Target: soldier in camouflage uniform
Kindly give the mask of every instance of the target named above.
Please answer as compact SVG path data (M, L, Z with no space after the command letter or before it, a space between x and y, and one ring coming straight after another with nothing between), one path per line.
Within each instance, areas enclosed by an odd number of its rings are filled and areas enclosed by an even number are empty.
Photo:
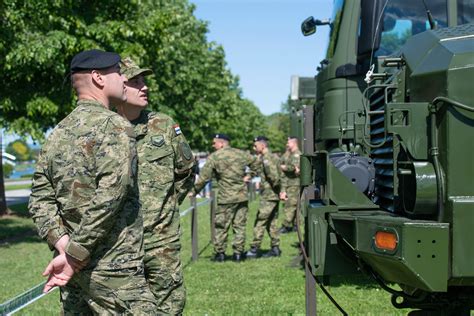
M214 248L215 254L214 261L221 262L225 260L225 253L229 227L232 225L234 234L233 249L233 260L239 262L243 259L242 256L245 246L245 233L248 210L248 194L247 183L256 173L257 164L254 157L248 153L230 146L230 138L224 134L216 134L213 140L213 146L216 151L209 156L204 166L200 172L200 176L194 187L194 194L199 193L209 180L215 177L217 181L218 188L217 207L215 218L215 233ZM246 174L246 167L249 167L250 172Z
M259 136L254 139L254 149L258 156L259 164L258 174L261 178L260 191L260 204L255 221L253 234L254 238L251 244L251 248L246 254L247 258L255 258L259 256L259 251L264 235L265 229L268 233L271 240L271 250L263 256L268 257L281 255L281 251L279 247L280 240L277 225L279 202L280 180L278 158L272 153L268 147L268 139L263 136Z
M287 143L287 150L280 161L280 168L282 172L282 189L280 193L280 199L285 201L284 218L282 225L279 231L281 233L288 233L294 231L296 223L296 218L297 204L299 196L299 187L300 183L299 179L300 159L301 152L299 151L298 144L298 139L295 137L289 137Z
M143 223L138 198L135 134L130 123L109 109L110 103L125 100L124 79L119 68L120 55L96 50L91 50L76 54L71 63L72 82L78 97L77 107L57 125L43 147L36 166L29 205L29 210L42 238L46 240L50 248L56 250L55 256L43 274L49 276L44 292L55 286L61 286L61 298L64 315L119 314L155 314L156 308L155 300L145 280L143 264Z
M159 312L175 315L182 314L185 303L185 288L183 282L183 272L180 256L180 230L179 205L193 186L194 182L194 167L195 159L187 142L179 127L172 118L164 114L144 110L148 103L147 94L148 90L143 77L152 73L151 69L142 69L129 58L124 58L121 64L122 73L128 80L125 84L127 88L127 103L117 105L118 113L130 120L135 130L137 143L138 163L138 181L144 221L145 269L146 277L151 289L157 300Z

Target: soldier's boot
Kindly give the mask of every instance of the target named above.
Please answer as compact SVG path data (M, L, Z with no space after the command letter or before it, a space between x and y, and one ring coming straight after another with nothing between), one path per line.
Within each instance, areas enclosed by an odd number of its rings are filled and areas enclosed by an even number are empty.
M225 254L223 253L216 253L213 259L214 262L224 262L225 258Z
M232 259L235 262L239 262L243 261L243 255L240 253L234 253Z
M292 228L290 227L282 226L279 230L278 232L281 234L284 234L292 232Z
M249 251L246 252L246 258L249 259L256 259L258 256L258 248L254 247L251 247Z
M263 257L267 257L265 258L272 257L277 257L281 256L281 251L279 247L280 246L273 246L271 250L264 254Z

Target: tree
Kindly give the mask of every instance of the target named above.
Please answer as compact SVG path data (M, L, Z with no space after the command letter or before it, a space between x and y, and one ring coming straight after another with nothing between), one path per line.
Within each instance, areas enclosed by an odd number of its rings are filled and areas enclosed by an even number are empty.
M289 115L284 113L275 113L267 117L267 123L268 129L267 136L270 141L270 146L272 150L283 153L285 151L287 139L289 132L290 126L290 122Z
M234 135L236 143L244 145L254 126L264 126L264 117L250 100L242 100L238 80L227 68L224 51L221 46L206 40L207 24L197 19L193 14L195 7L185 0L167 1L136 0L126 1L112 0L108 1L64 0L34 1L4 0L0 6L2 21L0 25L0 78L3 84L0 88L0 107L3 113L0 122L8 129L23 135L28 133L35 139L42 139L45 131L53 126L73 109L75 101L67 76L70 61L75 54L85 49L98 48L117 52L124 56L132 56L139 64L154 69L155 75L149 78L150 98L150 107L171 115L179 122L192 147L199 150L207 149L212 134L223 129ZM245 121L238 114L248 116Z
M281 112L283 113L287 113L287 114L291 113L292 109L298 110L302 108L304 104L305 105L307 106L312 105L315 103L315 99L310 99L292 100L289 95L287 99L287 100L281 104Z
M24 140L18 139L14 141L9 143L6 148L5 151L10 154L16 157L18 161L27 161L32 159L32 151L28 145Z
M2 166L3 176L7 178L13 173L14 168L15 167L9 164L2 164Z

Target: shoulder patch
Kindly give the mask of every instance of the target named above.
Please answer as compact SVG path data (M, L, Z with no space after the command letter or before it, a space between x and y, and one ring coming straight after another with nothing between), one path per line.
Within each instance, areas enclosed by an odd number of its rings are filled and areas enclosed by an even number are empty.
M179 144L179 149L183 157L188 161L192 159L193 157L193 155L190 146L187 144L189 143L181 142Z
M163 136L161 135L156 135L151 137L151 141L152 145L159 147L161 147L165 142L165 140Z

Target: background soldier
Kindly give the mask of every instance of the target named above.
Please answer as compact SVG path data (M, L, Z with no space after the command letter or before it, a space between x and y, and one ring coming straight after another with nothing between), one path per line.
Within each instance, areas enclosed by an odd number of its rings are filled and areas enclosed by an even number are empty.
M129 58L125 58L121 64L122 73L128 80L125 84L127 88L127 101L117 106L118 112L129 120L134 126L137 141L138 163L138 181L144 221L145 267L146 277L151 289L157 300L159 312L175 315L182 314L185 303L185 288L183 282L183 272L180 256L180 229L179 206L194 184L194 176L193 169L195 160L188 144L178 125L172 118L164 114L143 110L148 104L148 88L145 83L144 76L152 74L151 69L142 69Z
M297 202L299 197L299 190L300 180L299 182L300 157L301 153L298 147L298 139L295 137L289 137L286 146L287 150L280 161L280 166L282 173L282 189L280 193L280 199L285 201L284 218L282 225L279 231L281 233L288 233L295 230Z
M259 255L259 251L263 238L266 229L271 239L271 250L263 256L269 257L282 255L279 246L279 238L277 224L279 201L280 180L278 158L272 154L268 146L268 139L263 136L259 136L254 139L254 149L258 156L259 164L258 174L261 178L260 191L260 204L255 221L253 233L254 235L250 250L246 253L247 258L255 258Z
M155 300L147 285L143 270L143 224L139 205L136 178L136 161L135 138L131 124L109 109L109 104L126 100L124 82L119 66L120 56L116 54L97 50L89 50L76 55L71 62L72 83L78 97L77 107L58 124L43 147L35 170L29 209L41 237L47 241L51 249L57 249L56 256L44 272L49 278L44 290L48 290L57 285L64 286L60 291L64 314L154 314L156 309Z
M214 261L221 262L225 260L225 253L229 227L232 224L234 234L233 251L233 260L239 262L243 259L242 256L245 246L245 232L248 210L248 194L247 183L255 174L256 166L254 157L248 153L241 150L230 147L230 138L224 134L216 134L213 140L213 146L216 151L209 156L206 163L200 173L200 176L194 187L194 194L199 193L206 183L211 180L213 176L217 179L218 188L217 207L215 222L215 235L214 246L215 254ZM246 166L250 167L250 174L246 174Z

